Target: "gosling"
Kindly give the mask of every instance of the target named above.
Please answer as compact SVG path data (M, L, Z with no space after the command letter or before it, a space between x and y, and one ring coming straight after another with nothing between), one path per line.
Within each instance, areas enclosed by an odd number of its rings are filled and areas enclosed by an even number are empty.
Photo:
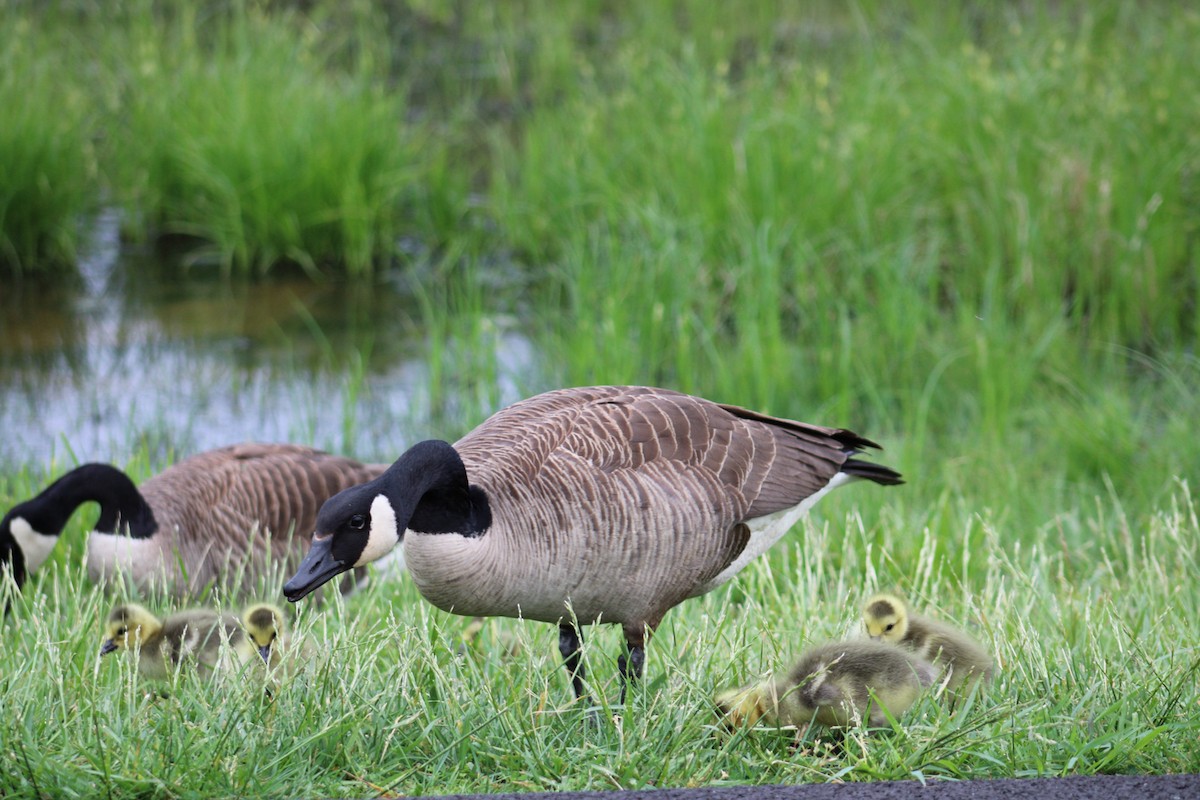
M291 638L287 626L286 616L277 606L266 603L260 603L248 607L243 613L242 624L250 642L269 669L277 668L291 648Z
M871 727L886 727L889 717L897 718L907 711L935 680L937 672L930 664L903 649L878 642L860 640L822 645L806 651L785 677L751 686L727 690L718 694L714 701L727 727L754 726L760 719L777 726L800 726L815 723L829 727L848 727L866 722Z
M130 603L114 607L107 618L100 654L104 655L122 650L136 654L139 673L147 678L164 679L180 668L194 667L204 676L242 666L253 659L253 650L236 616L203 609L183 611L161 619L142 606ZM229 648L223 648L223 641L228 642Z
M898 645L939 666L950 690L957 690L967 682L988 681L994 676L994 660L981 645L965 633L947 624L912 612L900 598L890 594L877 594L867 601L863 614L863 619L866 632L871 639Z

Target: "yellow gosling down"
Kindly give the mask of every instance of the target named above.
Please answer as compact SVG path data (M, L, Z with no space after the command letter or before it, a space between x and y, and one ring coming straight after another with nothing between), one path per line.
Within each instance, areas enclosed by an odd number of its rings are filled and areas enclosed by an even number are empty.
M898 718L912 706L924 690L934 683L937 674L932 666L903 649L873 641L849 641L818 646L805 652L787 676L756 685L723 691L713 699L728 728L751 726L762 720L777 726L805 726L813 722L829 727L847 727L867 723L871 728L888 726L888 716Z
M989 680L994 676L994 661L984 648L967 634L947 624L912 612L903 600L894 595L884 593L873 596L866 603L863 614L864 627L870 639L899 645L940 668L950 689L957 689L968 681Z
M202 676L237 669L254 659L253 651L236 616L205 609L186 610L160 619L141 605L130 603L116 606L110 613L105 625L100 655L123 651L135 654L139 673L148 678L162 679L170 676L176 669L195 667ZM225 641L231 646L223 647Z
M291 638L287 625L287 618L283 611L275 605L264 603L248 606L243 615L242 623L251 644L268 668L275 669L291 650Z

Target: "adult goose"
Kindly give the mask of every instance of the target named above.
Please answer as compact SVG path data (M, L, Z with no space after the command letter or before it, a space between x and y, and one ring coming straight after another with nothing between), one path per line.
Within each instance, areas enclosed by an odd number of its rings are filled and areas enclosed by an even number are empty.
M197 454L146 480L139 489L124 472L108 464L88 463L65 474L34 498L16 505L0 521L0 569L9 569L18 587L50 554L67 521L82 503L98 502L101 514L87 542L87 570L92 581L103 581L119 573L139 587L162 586L177 596L194 596L214 580L229 589L250 588L280 560L289 572L300 559L322 503L343 489L378 477L387 465L370 465L297 445L244 443Z
M283 591L293 603L340 573L381 558L400 544L408 571L425 599L442 609L466 616L507 616L559 624L561 647L577 697L584 697L578 625L602 622L622 625L628 652L618 660L623 688L641 675L645 642L670 607L722 585L773 544L825 493L850 480L863 478L885 485L902 483L897 471L852 457L862 449L878 445L847 430L809 425L658 388L606 386L554 390L501 410L455 444L429 440L413 446L378 478L335 495L320 510L310 552Z

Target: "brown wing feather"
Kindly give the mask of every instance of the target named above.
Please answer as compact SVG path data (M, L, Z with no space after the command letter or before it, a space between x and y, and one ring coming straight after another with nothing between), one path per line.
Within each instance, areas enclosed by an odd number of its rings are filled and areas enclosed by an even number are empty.
M820 427L769 416L663 389L613 386L567 389L540 395L504 409L456 444L456 448L480 468L509 479L532 479L552 455L572 454L605 472L621 469L637 470L656 462L681 462L713 472L728 489L744 498L749 519L793 506L821 489L838 473L858 446L871 446L871 442L845 430Z
M494 519L502 521L480 540L409 537L405 552L421 592L434 604L468 614L503 614L555 621L567 597L579 616L653 626L668 608L706 588L738 558L750 537L747 521L793 507L830 483L861 439L853 434L760 415L669 390L614 386L559 390L539 395L504 409L456 443L470 481L487 491Z
M320 507L326 499L344 488L371 480L381 474L386 465L371 465L298 445L249 443L208 451L180 461L144 483L139 489L156 514L164 549L176 553L189 570L189 581L196 587L218 577L227 568L245 565L251 579L273 559L297 561L302 557Z

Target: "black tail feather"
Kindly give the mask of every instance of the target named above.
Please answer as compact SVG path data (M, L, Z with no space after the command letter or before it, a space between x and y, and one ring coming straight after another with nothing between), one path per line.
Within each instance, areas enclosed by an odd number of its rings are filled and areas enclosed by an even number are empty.
M901 474L891 468L871 462L850 458L842 465L841 472L850 475L870 480L881 485L899 485L904 483Z

